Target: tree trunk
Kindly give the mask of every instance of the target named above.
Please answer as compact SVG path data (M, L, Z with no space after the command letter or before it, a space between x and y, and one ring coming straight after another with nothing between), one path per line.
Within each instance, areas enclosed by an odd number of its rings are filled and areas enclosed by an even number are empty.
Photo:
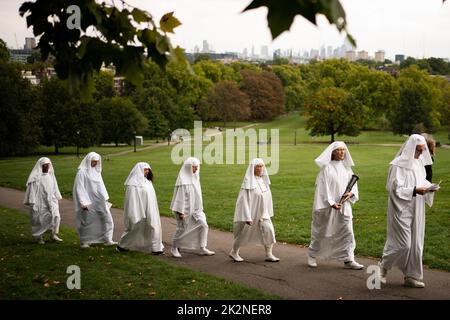
M58 142L55 142L55 154L59 154L59 149Z
M331 133L331 142L332 144L335 140L334 135L336 133L332 132L334 133Z

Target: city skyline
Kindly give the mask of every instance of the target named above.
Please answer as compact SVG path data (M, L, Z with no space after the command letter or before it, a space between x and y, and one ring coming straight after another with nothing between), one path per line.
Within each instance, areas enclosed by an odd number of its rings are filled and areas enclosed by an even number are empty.
M341 46L345 39L345 35L338 32L335 27L329 25L323 16L318 17L318 28L299 16L295 20L290 29L272 42L266 19L267 9L263 8L241 13L251 0L194 0L190 1L174 0L161 1L127 0L129 4L150 11L157 21L166 12L174 11L174 14L182 23L170 37L175 45L179 45L189 52L194 52L196 45L201 49L203 40L207 40L215 52L237 52L242 53L245 48L251 54L252 46L259 55L261 46L267 46L267 51L272 54L275 50L299 52L331 47L335 48ZM402 54L416 58L431 57L450 58L450 41L446 33L450 26L450 3L442 3L442 0L422 1L418 0L400 0L396 1L380 0L376 2L363 2L355 0L341 0L342 4L347 11L348 29L358 42L355 51L365 50L373 57L376 51L383 50L387 59L393 59L396 54ZM32 30L26 28L26 21L18 15L18 9L23 0L0 0L1 7L0 20L0 38L6 41L10 48L23 47L23 38L33 36Z

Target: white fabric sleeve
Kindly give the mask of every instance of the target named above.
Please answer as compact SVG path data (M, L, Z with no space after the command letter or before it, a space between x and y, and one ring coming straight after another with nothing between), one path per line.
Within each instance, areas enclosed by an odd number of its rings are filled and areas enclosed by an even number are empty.
M75 191L77 194L77 198L81 206L88 206L92 204L87 192L84 186L85 180L85 175L80 171L79 171L76 177L75 186L76 184Z
M36 182L32 182L27 185L26 191L24 199L24 204L28 206L32 206L35 204L36 200Z
M234 222L242 222L253 221L250 208L250 194L251 190L247 189L241 189L236 203Z
M186 185L180 185L175 187L173 196L170 208L173 212L176 212L185 214L187 213L185 209L186 196L187 190Z
M414 188L416 186L405 186L406 182L406 178L405 176L406 174L405 169L402 168L397 166L394 166L392 175L393 181L390 183L392 183L392 187L394 192L397 197L403 200L412 200L413 196Z

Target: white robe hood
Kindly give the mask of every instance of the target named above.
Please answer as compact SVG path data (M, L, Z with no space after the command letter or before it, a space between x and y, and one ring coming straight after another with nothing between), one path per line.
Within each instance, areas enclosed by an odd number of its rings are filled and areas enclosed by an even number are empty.
M346 149L345 157L343 161L343 163L345 167L349 167L354 166L354 162L353 161L350 153L345 143L341 141L336 141L332 143L322 152L320 156L315 159L315 163L321 168L327 165L332 161L331 156L332 158L332 152L337 149L342 148Z
M51 176L51 180L53 181L54 193L55 197L59 200L62 199L56 178L54 173L54 169L52 163L50 159L46 157L41 157L43 158L38 159L27 180L26 185L27 186L31 183L35 182L39 182L43 174L42 167L45 164L49 164L48 174ZM24 200L25 204L30 202L29 199L30 194L27 194Z
M254 189L258 186L254 172L256 166L259 165L264 165L263 170L262 177L264 181L267 185L270 185L270 179L267 172L263 159L259 158L254 158L251 162L248 167L242 184L240 189L250 189L248 190Z
M144 186L145 183L147 179L144 175L144 169L148 169L152 170L149 164L145 162L138 162L134 167L127 178L124 184L126 186L135 186L140 187Z

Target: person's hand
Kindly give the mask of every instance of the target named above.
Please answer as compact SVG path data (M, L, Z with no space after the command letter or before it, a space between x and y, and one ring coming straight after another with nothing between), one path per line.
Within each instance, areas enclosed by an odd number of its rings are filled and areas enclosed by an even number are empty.
M186 214L180 213L179 216L181 220L183 220L188 216Z
M81 205L82 209L87 211L88 209L89 211L89 207L86 205L82 205L82 207Z
M344 194L344 198L345 197L342 202L343 203L345 202L352 197L353 197L354 194L352 192L348 192Z
M340 210L342 206L342 204L338 203L336 203L332 205L332 209L333 208L337 210Z
M251 226L253 222L251 221L246 221L245 223L250 226Z
M417 187L415 188L416 194L423 195L427 193L428 192L427 188L423 187L419 187L418 189Z

